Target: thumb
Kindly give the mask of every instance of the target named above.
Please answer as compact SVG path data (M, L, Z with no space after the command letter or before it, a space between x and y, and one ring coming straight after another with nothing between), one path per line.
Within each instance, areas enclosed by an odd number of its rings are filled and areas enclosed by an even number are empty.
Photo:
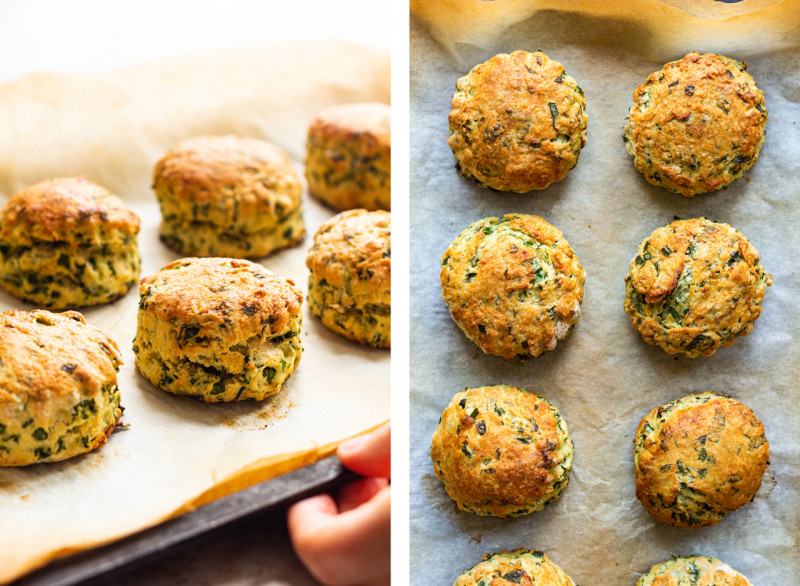
M359 474L370 477L391 478L391 430L390 423L386 423L372 433L349 439L339 445L337 453L339 458L346 467Z

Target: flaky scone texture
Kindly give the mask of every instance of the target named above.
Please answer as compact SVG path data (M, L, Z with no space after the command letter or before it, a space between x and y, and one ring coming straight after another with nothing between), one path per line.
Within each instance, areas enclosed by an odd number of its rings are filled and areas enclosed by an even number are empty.
M566 424L558 410L543 397L515 387L500 385L468 389L455 395L443 412L432 439L431 454L436 476L444 483L447 493L462 510L486 516L504 517L524 515L539 510L558 498L568 482L574 449Z
M40 462L55 462L88 452L104 444L115 427L122 412L116 374L122 362L116 343L99 330L86 324L82 314L72 311L57 314L42 310L28 312L15 310L0 313L0 439L0 466L24 466Z
M730 397L710 392L687 396L653 409L639 424L634 441L634 463L636 478L636 495L648 512L658 521L676 526L693 528L716 524L727 512L735 510L750 502L758 490L769 459L769 445L761 422L748 407Z
M568 171L576 165L580 151L586 143L587 115L583 92L572 77L566 73L562 65L540 52L516 51L510 54L499 54L472 68L468 74L458 79L451 103L448 141L462 173L482 186L497 190L523 193L543 189L552 183L563 179Z
M652 184L659 185L688 197L724 188L745 173L757 160L764 141L767 118L764 95L746 70L746 64L721 55L692 53L679 60L668 63L659 71L653 73L635 90L623 137L627 150L634 158L634 166Z
M574 586L574 583L561 568L552 562L546 554L538 550L529 550L520 548L512 551L502 551L498 553L484 555L484 560L458 577L453 586L502 586L516 584L527 586Z
M141 221L120 199L101 186L84 177L46 179L14 195L0 212L0 285L10 294L37 305L53 309L72 308L106 303L122 296L136 283L141 269L137 241Z
M179 259L167 265L159 272L142 280L136 334L133 347L139 371L155 385L168 392L195 396L207 402L223 402L251 399L260 400L278 392L295 369L301 357L302 293L293 283L250 261L214 257Z
M376 347L389 348L391 344L391 213L386 211L349 210L336 215L321 225L307 254L306 264L310 271L308 301L310 310L331 330L353 341Z
M162 212L161 238L168 246L184 254L197 256L260 257L279 249L297 244L305 236L301 203L301 183L287 156L277 147L267 142L235 135L221 136L204 136L187 139L177 144L156 164L153 174L153 187Z
M654 565L649 571L637 580L636 586L752 586L751 582L741 574L726 564L717 559L706 556L698 556L680 557L676 556L665 562Z

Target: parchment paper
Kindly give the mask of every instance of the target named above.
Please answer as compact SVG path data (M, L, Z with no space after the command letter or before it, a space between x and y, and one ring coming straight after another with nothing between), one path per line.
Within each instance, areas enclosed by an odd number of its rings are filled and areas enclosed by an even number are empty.
M375 427L389 418L389 352L356 345L329 331L304 306L303 355L297 370L281 392L263 403L209 404L161 392L135 371L131 342L135 333L138 296L136 288L111 305L81 310L89 323L108 333L119 344L125 363L118 376L127 428L115 431L102 449L64 462L17 469L0 469L0 582L8 581L61 555L122 537L233 491L299 467L330 454L341 440ZM152 165L175 140L197 134L237 132L275 142L291 155L300 174L307 123L320 108L333 103L370 100L389 101L389 61L387 53L346 44L329 42L278 46L177 59L109 74L87 75L34 75L0 86L0 205L19 189L42 178L85 173L124 198L143 221L139 240L143 276L152 274L180 255L164 246L158 238L160 212L150 189ZM335 213L304 194L307 239L297 247L256 260L268 268L295 281L307 293L306 251L318 226ZM34 309L4 292L0 294L0 309Z
M760 51L751 54L740 47L755 47L755 37L727 38L719 45L706 41L708 24L669 8L675 20L664 20L666 5L638 1L635 21L607 13L623 3L596 3L605 15L579 14L589 3L575 2L576 12L557 12L553 2L460 2L414 2L424 18L447 13L447 18L430 20L440 45L414 17L411 30L411 268L410 583L449 585L484 554L521 547L542 549L580 585L632 585L650 566L676 555L706 554L726 561L759 586L800 585L798 545L800 480L799 344L794 339L798 327L796 259L800 253L797 231L800 164L799 49L784 49L798 40L759 29ZM587 272L582 318L568 338L553 351L536 358L506 360L481 353L453 323L439 294L439 257L459 231L477 219L511 212L538 214L562 230ZM720 51L743 61L765 93L769 118L766 141L756 166L726 190L689 199L648 184L634 168L621 137L633 90L653 71L693 50ZM523 195L487 191L460 176L446 141L451 95L457 78L495 53L539 49L561 62L586 93L589 138L576 167L561 181L540 192ZM742 229L760 252L764 267L775 276L753 332L709 358L678 358L644 342L623 312L624 277L638 244L656 228L675 218L705 216ZM433 473L429 453L430 439L440 414L455 393L466 388L501 383L517 385L547 396L562 411L576 446L570 482L559 500L528 516L504 520L460 512ZM652 407L702 389L731 394L752 408L763 422L771 448L771 466L754 502L728 515L715 526L694 530L674 528L655 522L634 497L633 436L638 422ZM513 24L500 15L508 8Z

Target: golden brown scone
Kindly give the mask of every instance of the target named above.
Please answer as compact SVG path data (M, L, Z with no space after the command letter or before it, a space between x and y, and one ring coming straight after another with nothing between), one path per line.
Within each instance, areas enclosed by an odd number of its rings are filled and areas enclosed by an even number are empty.
M515 387L500 385L468 389L455 395L443 412L433 436L431 454L435 474L445 485L446 491L462 510L486 516L503 517L524 515L539 510L557 498L568 483L574 448L567 427L558 410L543 397Z
M321 225L307 254L306 264L310 271L308 301L310 309L328 328L345 337L363 344L386 348L391 347L391 213L386 211L350 210L337 215Z
M202 256L261 257L279 249L297 244L304 235L300 181L287 156L277 147L264 141L233 135L196 137L179 142L156 164L153 176L153 187L162 211L161 238L168 246L184 254Z
M144 278L141 283L137 330L133 346L139 371L156 386L171 393L193 395L207 402L222 402L251 399L260 400L278 392L295 369L301 357L302 293L292 282L250 261L222 258L185 258L174 261L152 276Z
M634 166L652 184L659 185L688 197L726 187L754 164L764 141L767 118L763 92L758 89L752 77L745 70L747 65L720 55L692 52L680 60L667 63L662 70L655 72L635 90L623 137L627 150L634 158Z
M319 113L312 122L308 131L307 144L306 177L310 192L324 202L340 211L357 208L391 210L391 108L387 104L372 102L368 103L355 103L332 106Z
M567 172L576 165L580 151L586 143L587 116L583 92L572 77L567 74L561 64L540 52L516 51L510 54L500 54L472 68L467 75L458 79L451 103L448 142L454 153L462 173L482 186L502 191L525 192L542 189L554 182L563 179Z
M574 252L559 230L538 216L519 214L508 214L502 218L485 218L470 225L454 240L442 256L440 278L443 298L455 322L482 351L508 359L518 355L537 356L556 347L557 342L565 337L580 318L580 304L583 298L584 272Z
M710 356L719 348L732 345L737 337L747 335L761 312L761 304L766 287L772 285L772 276L764 271L757 251L742 233L726 224L698 218L678 221L657 229L641 243L626 277L626 295L624 307L634 328L641 333L646 343L658 345L669 353L679 353L689 357Z
M471 568L457 578L453 586L502 586L516 584L523 586L575 586L573 582L560 567L553 563L546 554L538 550L528 550L521 548L511 551L504 551L497 553L484 555L484 561Z
M101 304L122 297L136 282L141 267L137 243L140 220L121 200L106 189L84 177L45 179L13 196L0 212L0 284L10 294L40 306L59 309Z
M640 422L635 437L634 462L636 477L636 495L648 512L658 521L676 526L693 528L716 524L729 511L733 511L750 502L758 490L769 459L769 447L762 423L747 406L729 397L710 392L687 396L654 409Z
M649 571L637 580L636 586L752 586L751 582L741 574L726 564L717 559L705 556L691 556L689 557L674 557L669 561L654 565Z
M116 374L122 361L116 343L102 332L86 324L82 314L72 311L57 314L42 310L27 312L14 310L0 313L0 447L0 466L23 466L35 463L60 461L92 450L104 444L115 427L122 412Z

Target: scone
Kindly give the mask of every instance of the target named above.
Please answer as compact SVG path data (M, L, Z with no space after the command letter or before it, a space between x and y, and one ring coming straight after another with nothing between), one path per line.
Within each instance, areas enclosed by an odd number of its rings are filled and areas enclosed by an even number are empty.
M391 347L391 213L386 211L349 210L336 215L321 225L307 254L306 264L310 271L309 279L308 301L311 311L329 329L351 340L370 346L387 348Z
M484 555L484 561L471 568L458 577L453 586L503 586L509 584L552 586L574 586L574 583L561 568L552 562L547 555L540 551L520 548L512 551L503 551L498 553Z
M565 337L580 318L580 304L583 298L584 272L574 252L559 230L538 216L519 214L508 214L501 218L485 218L470 225L454 240L441 258L440 282L443 298L456 324L484 352L508 359L518 355L537 356L556 347L557 342Z
M0 313L0 456L0 466L24 466L40 462L55 462L88 452L104 444L115 427L122 412L116 374L122 361L116 343L102 332L86 324L82 314L72 311L57 314L42 310L27 312L15 310Z
M124 295L137 281L140 269L140 259L137 243L140 220L121 200L106 189L84 177L46 179L14 195L0 212L0 284L10 294L39 306L55 309L71 308L107 303Z
M678 220L657 229L641 243L626 277L626 295L624 306L632 325L642 336L647 343L659 346L669 353L678 353L689 357L710 356L719 348L732 345L737 337L747 335L761 312L761 304L766 287L772 285L772 276L766 272L760 263L758 252L742 233L726 224L697 218L686 220Z
M261 257L277 250L297 244L305 236L301 203L301 183L287 156L277 147L264 141L233 135L190 138L177 144L156 164L153 175L153 187L162 212L161 238L169 246L182 254L198 256Z
M295 369L301 357L302 293L293 283L250 261L222 258L185 258L171 262L156 274L141 280L136 336L133 345L138 370L156 386L171 393L195 396L207 402L223 402L251 399L260 400L278 392Z
M653 409L639 424L634 441L634 461L636 480L636 495L646 509L656 520L670 525L693 528L716 524L729 511L733 511L750 502L758 490L769 459L769 447L762 423L747 406L729 397L710 392L687 396Z
M649 571L637 580L636 586L752 586L751 582L741 574L726 564L717 559L705 556L691 556L689 557L674 557L668 561L652 566Z
M574 448L567 427L558 410L543 397L515 387L500 385L468 389L455 395L443 412L433 436L431 452L435 475L444 483L447 492L462 510L486 516L504 517L525 515L538 510L558 498L568 482Z
M665 64L663 69L652 74L635 90L623 137L627 150L634 158L634 166L652 184L659 185L688 197L724 188L745 173L756 161L764 141L767 118L763 92L758 89L745 64L720 55L692 52L682 59Z
M386 104L374 102L345 104L328 107L316 116L309 127L307 141L306 177L310 193L339 211L358 208L391 210L391 107Z
M572 77L566 73L562 65L539 52L516 51L510 54L500 54L472 68L468 74L458 79L451 103L448 142L457 160L457 165L464 176L487 188L523 193L543 189L552 183L563 179L568 171L576 165L579 153L586 143L587 115L583 92Z

